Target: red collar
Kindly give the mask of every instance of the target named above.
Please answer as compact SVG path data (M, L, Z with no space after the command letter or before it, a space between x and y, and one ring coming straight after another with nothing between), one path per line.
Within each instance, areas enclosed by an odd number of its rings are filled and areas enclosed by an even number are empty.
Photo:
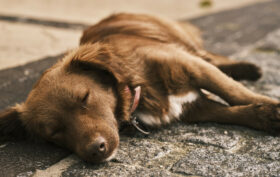
M126 92L131 95L131 97L133 97L133 100L131 104L130 113L131 114L130 117L130 122L137 130L146 135L150 134L148 133L150 132L146 131L139 127L139 122L137 120L137 116L134 116L133 113L137 108L138 107L141 93L141 86L138 86L134 88L134 92L132 93L131 89L127 86L125 88L125 92ZM134 98L133 96L134 95Z
M138 107L141 93L141 86L136 86L138 87L134 88L134 92L133 94L131 90L127 85L125 88L125 91L129 93L133 98L132 105L131 103L130 113L133 113L136 109ZM133 96L134 94L134 98Z

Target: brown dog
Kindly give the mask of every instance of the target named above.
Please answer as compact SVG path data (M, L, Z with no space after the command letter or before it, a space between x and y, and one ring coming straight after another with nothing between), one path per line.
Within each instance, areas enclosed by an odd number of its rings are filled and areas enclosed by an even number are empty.
M20 104L6 110L0 114L0 137L14 137L38 135L47 140L67 148L75 152L83 159L90 162L99 162L110 160L116 152L119 142L118 132L120 124L129 122L145 133L137 124L138 123L151 127L159 127L177 120L189 123L196 122L214 122L241 125L267 131L280 132L280 109L279 102L270 98L252 92L236 81L241 79L256 80L261 76L259 68L250 63L234 61L208 52L203 49L198 30L192 25L169 21L145 15L123 14L117 14L109 17L84 31L81 41L81 46L67 55L60 61L45 72L33 88L25 103ZM201 89L214 93L226 101L228 105L221 104L208 98Z

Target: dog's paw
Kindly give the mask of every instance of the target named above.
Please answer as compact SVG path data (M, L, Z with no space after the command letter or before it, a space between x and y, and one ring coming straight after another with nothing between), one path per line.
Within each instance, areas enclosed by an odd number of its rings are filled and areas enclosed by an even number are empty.
M254 122L256 126L256 128L264 130L268 132L276 135L280 135L280 104L264 104L260 103L254 105L254 108L256 116L256 122Z
M259 79L262 75L261 69L257 66L254 64L247 62L240 62L232 64L221 66L221 68L220 69L228 75L232 77L233 79L238 80L248 80L255 81Z

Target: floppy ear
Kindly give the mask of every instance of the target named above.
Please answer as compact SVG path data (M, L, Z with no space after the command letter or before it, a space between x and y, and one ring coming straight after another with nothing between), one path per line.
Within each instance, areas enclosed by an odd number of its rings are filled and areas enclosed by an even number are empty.
M9 108L8 108L5 110L0 112L0 140L17 139L22 139L26 136L26 132L22 123L20 119L21 114L19 110L20 110L21 105L17 105L17 106Z
M106 76L112 77L115 85L117 89L118 99L116 117L117 115L118 120L123 121L129 121L130 111L131 97L132 96L125 91L126 86L134 87L140 83L133 83L133 81L140 81L140 79L134 79L135 75L131 74L133 69L123 64L124 60L114 55L115 51L111 47L104 44L94 43L96 44L89 44L81 46L79 49L70 54L70 59L68 62L68 69L72 70L73 69L78 68L86 70L91 70L100 71L107 74Z
M128 80L123 77L130 77L128 76L129 75L125 76L126 74L124 71L129 68L125 68L121 67L120 63L121 63L117 56L114 55L113 49L107 45L102 45L98 43L94 44L89 44L81 46L71 54L70 55L70 59L68 63L70 64L70 69L77 68L85 70L101 70L105 71L110 74L115 78L118 83L122 83Z

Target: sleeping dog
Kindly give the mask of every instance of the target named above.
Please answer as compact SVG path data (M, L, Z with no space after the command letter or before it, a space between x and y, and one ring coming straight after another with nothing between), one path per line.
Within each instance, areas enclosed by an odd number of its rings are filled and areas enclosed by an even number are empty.
M169 124L175 121L181 121L186 123L211 122L240 125L275 133L280 133L280 110L279 101L270 98L253 92L249 90L235 80L257 80L261 75L260 69L252 63L236 61L208 52L203 49L199 30L190 24L166 20L147 15L125 14L114 14L85 30L80 42L81 46L72 51L50 68L46 70L34 86L25 102L6 109L0 115L0 138L19 138L36 136L71 150L86 161L96 163L110 160L116 153L119 143L119 130L121 125L125 123L135 127L143 133L149 133L139 125L154 128ZM208 97L204 90L217 95L228 104L223 104Z

